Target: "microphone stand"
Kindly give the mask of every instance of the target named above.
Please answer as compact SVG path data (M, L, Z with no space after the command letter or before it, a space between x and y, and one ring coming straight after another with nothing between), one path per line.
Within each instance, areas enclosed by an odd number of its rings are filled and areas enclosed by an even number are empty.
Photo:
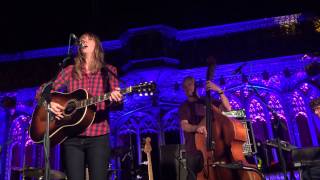
M267 104L258 92L255 86L250 83L248 79L247 83L254 91L254 92L261 101L267 108L272 114L275 120L275 124L273 125L274 133L274 134L276 138L277 148L277 152L280 160L280 164L282 171L284 175L284 179L287 180L288 180L287 173L286 163L284 158L282 149L279 136L279 128L281 124L281 121L279 116L277 112ZM239 72L242 76L246 76L245 75L242 71L243 66L242 66Z
M41 98L43 102L42 105L44 105L46 108L47 113L46 130L43 138L43 142L45 158L45 180L50 180L50 164L49 160L50 148L50 142L49 131L51 115L50 109L50 105L51 97L50 93L52 89L53 81L49 81L49 82L45 84L45 86L41 95L42 96Z
M288 179L287 174L287 167L283 154L282 146L280 141L279 132L279 128L281 125L281 121L279 115L272 109L268 106L267 105L268 110L271 110L271 112L275 120L275 124L273 125L275 137L276 137L277 150L278 156L279 154L280 163L285 180L287 180Z
M47 83L45 83L45 85L43 89L41 94L40 101L39 101L37 106L42 105L46 106L47 116L46 126L46 130L43 138L43 142L45 158L45 169L44 180L50 180L50 158L49 160L50 154L50 132L49 134L50 128L50 122L53 118L53 114L50 109L51 109L50 105L51 99L51 92L53 88L53 84L58 75L58 73ZM72 37L70 33L69 37L69 41L67 53L67 57L65 57L59 65L62 70L61 69L62 75L64 75L64 67L65 67L67 60L71 59L71 45Z
M288 179L287 172L287 167L286 162L283 155L283 149L281 143L279 132L279 130L281 125L282 127L280 118L277 112L264 102L260 95L258 93L255 87L253 87L254 91L263 103L272 114L273 116L275 121L273 125L274 132L274 136L276 137L277 153L279 157L280 161L280 165L283 173L284 175L284 179L286 180Z

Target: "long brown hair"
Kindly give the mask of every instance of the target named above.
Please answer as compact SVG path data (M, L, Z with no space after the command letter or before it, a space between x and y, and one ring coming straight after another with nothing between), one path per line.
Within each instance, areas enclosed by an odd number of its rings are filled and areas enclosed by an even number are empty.
M95 62L91 68L89 69L93 72L96 72L100 70L104 64L104 51L100 40L98 36L92 33L88 32L83 34L82 34L80 38L79 39L84 38L82 37L87 36L95 41L94 56L94 62ZM77 54L74 59L75 60L75 64L73 73L73 77L77 79L81 79L82 77L81 69L85 62L85 58L82 52L81 51L80 47L78 47Z

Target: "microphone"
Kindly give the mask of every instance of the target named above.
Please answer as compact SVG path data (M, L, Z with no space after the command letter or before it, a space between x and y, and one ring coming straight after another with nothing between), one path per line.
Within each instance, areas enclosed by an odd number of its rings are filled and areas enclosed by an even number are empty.
M86 47L79 39L75 34L71 33L70 35L73 40L75 45L80 46L78 47L82 48Z
M232 75L235 75L240 73L241 75L243 67L247 64L246 63L242 63L244 64L241 64L238 68L233 71Z

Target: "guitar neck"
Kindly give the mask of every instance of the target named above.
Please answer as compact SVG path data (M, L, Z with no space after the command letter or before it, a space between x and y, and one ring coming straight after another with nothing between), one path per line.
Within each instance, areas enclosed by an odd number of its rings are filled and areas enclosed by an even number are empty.
M106 93L100 96L97 96L86 99L79 101L78 100L79 105L78 103L78 108L81 108L96 104L107 100L110 98L111 94L111 92L107 92L109 93ZM123 95L130 93L132 91L132 87L131 86L122 90L120 90L120 93Z
M151 155L150 153L147 153L148 167L148 172L149 180L153 180L153 172L152 168Z

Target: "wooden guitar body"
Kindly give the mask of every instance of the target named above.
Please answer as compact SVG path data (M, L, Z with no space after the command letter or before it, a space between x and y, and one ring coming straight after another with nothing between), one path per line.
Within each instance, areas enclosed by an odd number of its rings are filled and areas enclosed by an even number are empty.
M83 89L79 89L70 93L63 93L55 92L51 94L52 101L66 107L63 118L59 120L54 117L54 114L51 115L49 132L50 136L50 142L52 146L53 146L62 142L68 137L78 134L82 132L91 125L94 119L95 115L95 105L88 106L77 109L73 104L77 101L88 99L89 97L88 93ZM29 131L31 139L36 143L41 143L46 130L46 126L48 114L45 105L38 105L35 109L33 113L32 120Z
M86 90L82 89L78 89L70 93L65 93L55 92L51 93L51 101L59 104L65 108L63 114L64 117L61 119L56 119L54 113L50 117L50 121L49 134L51 146L53 146L62 142L68 137L77 135L81 133L93 123L95 116L96 108L95 104L103 102L110 99L111 92L109 92L99 96L91 97ZM29 130L30 138L36 143L42 143L44 135L46 131L47 124L48 112L46 103L39 103L33 112L32 116L31 123ZM119 91L123 95L131 93L138 93L143 96L144 95L152 95L156 88L155 82L149 82L141 83L135 86L131 86Z
M109 92L99 96L91 97L86 90L82 89L78 89L70 93L65 93L55 92L51 93L51 101L59 104L65 108L63 114L64 118L57 120L52 112L50 119L49 134L51 147L62 142L68 137L72 136L76 136L82 132L92 124L95 118L95 114L96 108L95 104L103 102L110 99L111 92ZM46 103L39 103L33 112L31 124L29 130L30 138L36 143L42 143L44 135L46 131L47 124L48 112ZM123 95L131 93L138 93L141 95L153 95L153 93L156 89L156 86L154 82L145 82L135 86L131 86L119 91Z

